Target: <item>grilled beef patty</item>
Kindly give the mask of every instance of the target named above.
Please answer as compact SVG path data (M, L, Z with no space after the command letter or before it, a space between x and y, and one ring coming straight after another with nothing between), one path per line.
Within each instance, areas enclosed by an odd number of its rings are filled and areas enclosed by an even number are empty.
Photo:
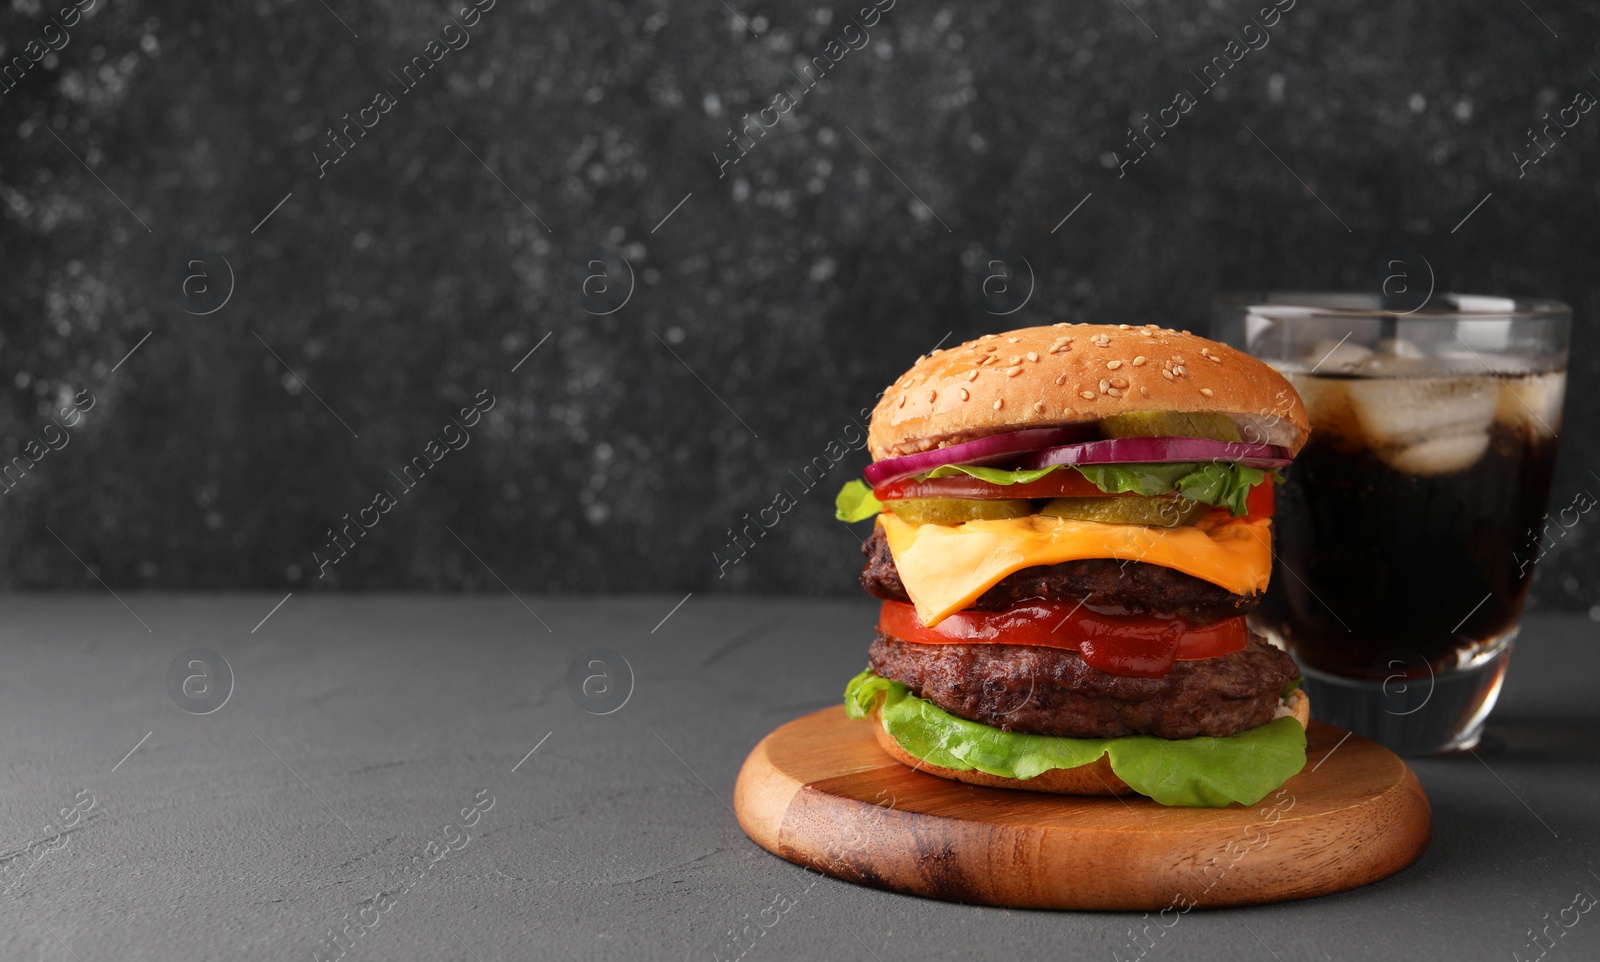
M1110 737L1145 734L1171 739L1230 735L1272 721L1282 688L1300 673L1289 655L1252 633L1245 650L1199 661L1177 661L1167 675L1158 679L1113 675L1090 667L1076 651L1041 647L992 644L919 644L878 633L869 650L871 667L878 675L908 684L912 692L951 714L1009 731L1077 737Z

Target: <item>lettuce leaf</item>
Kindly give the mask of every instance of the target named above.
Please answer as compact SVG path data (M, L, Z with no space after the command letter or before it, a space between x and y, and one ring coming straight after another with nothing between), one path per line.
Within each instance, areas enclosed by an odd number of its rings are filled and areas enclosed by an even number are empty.
M885 730L911 754L944 768L980 771L1003 777L1029 779L1053 768L1074 768L1108 755L1112 770L1136 791L1168 806L1223 807L1235 802L1251 806L1305 767L1305 733L1297 720L1288 716L1228 737L1170 740L1149 736L1083 739L1009 732L954 716L911 694L907 685L878 676L868 669L851 680L845 692L845 709L850 718L864 718L881 699L880 715Z
M1015 470L969 465L944 465L915 478L921 480L965 475L997 485L1009 485L1037 481L1057 470L1074 469L1107 494L1131 493L1151 498L1177 491L1186 499L1226 508L1236 517L1245 515L1249 489L1265 480L1269 472L1236 464L1181 462L1071 466L1057 465L1037 469ZM874 517L882 508L869 487L858 479L846 484L836 497L836 517L843 521L859 521ZM1279 479L1274 469L1273 480Z
M1037 469L1005 469L971 465L944 465L917 477L918 480L947 477L963 474L991 483L1002 485L1033 482L1042 478L1063 466L1055 465Z
M1132 493L1144 496L1156 496L1176 490L1186 499L1227 508L1234 517L1245 515L1249 489L1265 480L1267 471L1235 464L1211 463L1143 463L1075 466L1076 470L1106 493Z
M851 480L837 493L835 501L836 519L846 522L856 522L876 517L884 508L874 495L872 489L860 480Z

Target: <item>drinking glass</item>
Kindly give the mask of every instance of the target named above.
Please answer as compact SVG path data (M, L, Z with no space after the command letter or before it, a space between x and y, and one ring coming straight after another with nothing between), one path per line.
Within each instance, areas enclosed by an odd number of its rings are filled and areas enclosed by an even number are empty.
M1499 692L1538 558L1549 539L1546 511L1566 383L1570 309L1559 301L1439 294L1405 312L1376 294L1280 293L1224 297L1213 308L1220 339L1270 363L1292 382L1304 403L1313 431L1278 490L1273 532L1275 555L1270 590L1251 618L1252 627L1288 649L1302 668L1315 717L1414 755L1475 747Z

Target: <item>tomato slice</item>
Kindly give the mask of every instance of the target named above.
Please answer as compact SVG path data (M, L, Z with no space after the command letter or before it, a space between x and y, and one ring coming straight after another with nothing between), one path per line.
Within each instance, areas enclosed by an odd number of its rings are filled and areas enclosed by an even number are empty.
M1252 487L1246 501L1247 516L1272 516L1275 511L1275 483L1269 475L1263 482Z
M1090 666L1112 674L1152 678L1164 677L1175 660L1201 660L1244 650L1248 635L1243 615L1196 626L1177 616L1106 615L1074 602L1035 600L998 612L968 610L951 614L932 628L922 625L912 605L893 601L883 602L878 629L895 638L921 644L1011 644L1079 651Z

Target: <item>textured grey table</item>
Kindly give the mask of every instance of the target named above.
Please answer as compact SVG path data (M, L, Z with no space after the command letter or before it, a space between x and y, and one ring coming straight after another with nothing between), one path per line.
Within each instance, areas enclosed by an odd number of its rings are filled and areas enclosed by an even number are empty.
M1190 913L1148 946L1129 937L1140 915L1009 911L923 901L817 878L760 850L742 835L727 805L745 752L776 724L837 701L844 681L864 663L870 603L690 597L567 598L454 597L294 596L252 633L278 597L123 595L133 613L106 594L9 597L4 603L0 716L6 740L0 798L0 848L7 857L0 959L332 959L331 927L348 930L345 959L965 959L1358 959L1375 958L1530 959L1540 954L1546 925L1563 959L1600 958L1600 919L1561 909L1600 891L1596 809L1600 799L1600 704L1594 696L1596 626L1580 618L1531 620L1483 754L1416 764L1435 806L1435 841L1420 863L1393 879L1347 894L1261 909ZM631 699L609 716L581 711L567 690L567 666L581 650L603 645L623 653L637 677ZM165 678L174 655L197 645L222 653L236 676L231 699L212 715L187 714L168 693Z

